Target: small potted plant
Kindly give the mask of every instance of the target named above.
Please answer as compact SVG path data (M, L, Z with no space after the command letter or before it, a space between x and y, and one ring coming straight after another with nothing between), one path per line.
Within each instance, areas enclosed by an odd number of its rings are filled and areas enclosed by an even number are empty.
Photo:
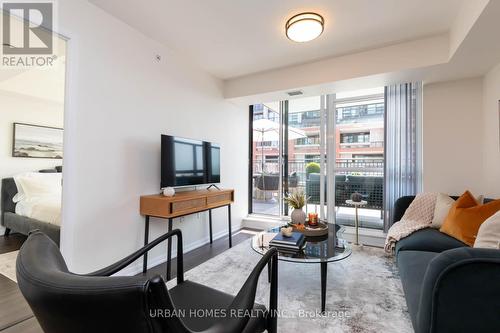
M285 201L293 210L291 214L291 224L301 224L305 223L306 217L306 213L301 209L306 205L307 199L306 194L302 191L298 191L288 194L284 199Z

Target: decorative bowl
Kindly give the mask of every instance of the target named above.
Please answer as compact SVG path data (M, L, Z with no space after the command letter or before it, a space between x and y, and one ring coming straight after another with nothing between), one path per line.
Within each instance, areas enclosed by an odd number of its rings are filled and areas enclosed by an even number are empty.
M314 226L310 226L306 223L303 228L298 228L294 225L292 225L293 229L293 231L303 233L305 236L314 237L326 235L328 234L328 225L324 223L320 222L318 224Z
M287 226L289 227L283 227L281 228L281 232L283 235L283 236L287 237L291 237L292 235L292 233L294 229L292 226Z

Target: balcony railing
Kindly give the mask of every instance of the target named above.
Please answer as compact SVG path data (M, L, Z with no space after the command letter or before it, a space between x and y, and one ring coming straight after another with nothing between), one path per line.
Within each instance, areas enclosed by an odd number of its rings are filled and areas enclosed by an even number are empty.
M337 158L335 164L335 205L338 207L348 207L346 202L353 193L357 192L361 194L367 202L366 208L370 209L383 210L383 204L384 162L383 158ZM306 173L307 166L310 162L292 160L288 162L288 184L289 191L302 190L306 193L309 198L308 202L311 204L320 204L320 177L319 173ZM270 196L278 195L280 184L279 170L280 170L278 161L266 161L263 166L260 161L255 161L253 165L253 183L255 198L263 192L269 192L274 193Z
M337 158L335 168L336 174L366 176L383 176L384 168L384 158ZM262 161L257 160L253 162L253 175L266 174L279 174L280 168L278 160L271 161L267 160L263 164ZM302 160L288 160L288 170L289 174L295 173L301 179L305 182L306 170L307 165L311 162L320 163L319 160L306 161Z

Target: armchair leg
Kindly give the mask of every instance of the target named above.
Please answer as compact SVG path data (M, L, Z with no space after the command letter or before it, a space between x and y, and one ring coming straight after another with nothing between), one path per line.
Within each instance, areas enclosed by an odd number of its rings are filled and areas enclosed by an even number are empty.
M5 237L9 236L11 231L11 229L10 228L6 228L4 234Z

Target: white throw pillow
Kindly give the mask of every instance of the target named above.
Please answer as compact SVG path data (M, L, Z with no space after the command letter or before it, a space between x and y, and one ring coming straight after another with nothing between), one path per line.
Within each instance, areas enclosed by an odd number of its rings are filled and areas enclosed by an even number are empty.
M480 227L474 243L474 248L487 248L500 249L500 211L499 211L482 223Z
M60 196L62 191L62 173L38 173L32 172L19 175L14 177L18 190L18 194L13 199L14 202L18 202L22 200L26 200L34 197L47 196L53 196L55 195Z
M20 174L13 176L13 178L17 188L17 192L12 199L13 202L16 203L20 201L24 198L24 192L19 179L25 175L27 174L25 172L24 174Z
M437 197L436 202L433 219L431 225L431 227L438 229L441 227L455 201L454 199L447 195L440 192ZM480 204L482 204L484 200L484 195L479 195L481 196L476 197L476 201Z
M439 193L437 197L435 206L434 215L431 225L431 227L439 229L444 221L448 214L450 209L455 201L452 198L445 194L441 193Z

